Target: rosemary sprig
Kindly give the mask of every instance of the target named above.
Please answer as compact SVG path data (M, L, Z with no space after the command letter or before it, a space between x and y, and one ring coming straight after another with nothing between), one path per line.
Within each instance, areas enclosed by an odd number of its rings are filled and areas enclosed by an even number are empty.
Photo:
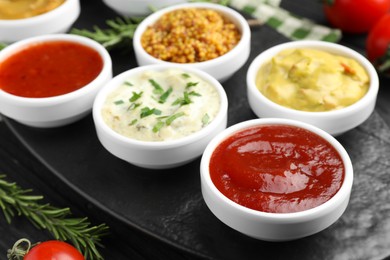
M108 50L120 48L124 48L132 46L132 41L134 33L137 27L144 17L131 18L123 17L118 17L114 19L110 19L106 21L108 28L104 29L94 26L92 32L91 30L83 29L72 28L70 33L86 37L94 40L98 42L104 46ZM190 2L209 2L223 5L227 5L231 0L193 0ZM150 11L156 11L153 7Z
M39 203L43 198L43 196L30 195L31 189L24 190L15 183L11 183L4 180L5 175L0 175L0 206L7 222L11 223L12 218L16 215L20 216L22 215L29 219L32 224L39 229L44 229L50 232L56 240L69 241L79 250L83 253L86 259L103 259L96 246L102 247L101 241L101 237L108 234L108 226L101 224L93 227L87 218L74 218L70 217L71 213L69 208L59 208L46 204Z
M106 23L109 28L105 29L102 29L97 26L93 26L93 31L82 29L73 28L70 33L90 38L98 42L103 45L106 49L110 50L115 48L119 48L128 46L132 46L132 41L135 30L143 18L132 18L116 17L118 18L107 20Z

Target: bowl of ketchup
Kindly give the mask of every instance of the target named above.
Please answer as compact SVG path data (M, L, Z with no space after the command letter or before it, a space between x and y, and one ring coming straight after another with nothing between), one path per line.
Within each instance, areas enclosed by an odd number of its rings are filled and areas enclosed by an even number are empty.
M62 34L52 34L33 37L13 43L1 51L0 56L0 113L25 125L42 128L57 127L75 122L91 112L93 102L97 93L112 77L112 62L110 56L105 48L97 42L82 36Z
M258 239L268 241L288 241L312 235L325 229L334 223L342 216L348 205L353 181L353 170L351 161L345 149L336 139L326 132L312 125L298 121L289 119L264 118L242 122L228 128L212 140L206 148L202 157L200 169L202 194L206 204L214 215L225 224L246 235Z

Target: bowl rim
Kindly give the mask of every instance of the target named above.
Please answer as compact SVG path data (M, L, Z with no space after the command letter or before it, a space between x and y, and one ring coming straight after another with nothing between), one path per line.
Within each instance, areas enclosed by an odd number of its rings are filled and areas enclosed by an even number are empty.
M74 10L74 8L73 8L75 4L79 6L79 1L81 0L66 0L62 4L55 8L49 11L35 16L19 19L0 19L0 26L3 27L18 27L28 25L34 25L34 24L38 25L43 22L48 22L48 20L50 20L58 18L62 18L63 13L71 11L73 12L76 11L80 14L80 8L77 9L79 10Z
M238 123L231 126L213 138L206 148L201 159L200 171L202 184L202 190L205 186L217 200L217 204L223 202L222 206L227 206L232 209L245 215L270 221L284 222L298 222L304 220L308 220L331 212L347 198L349 198L352 189L353 181L353 168L351 160L345 149L334 137L323 130L310 124L295 120L279 118L258 118ZM335 148L341 157L344 164L345 170L344 180L340 188L334 196L322 204L310 209L296 212L286 213L275 213L265 212L248 208L231 200L218 190L211 179L209 171L209 167L210 159L214 151L219 144L235 133L252 127L262 125L285 125L294 126L308 130L313 133L318 135L324 139Z
M0 88L0 99L4 100L5 99L11 101L14 105L29 106L33 106L38 107L57 104L69 101L95 90L96 86L105 80L107 75L111 74L112 68L112 62L109 53L102 45L91 39L82 36L67 34L47 34L49 35L44 35L32 37L13 43L4 48L0 53L0 61L7 59L16 53L33 45L38 44L52 42L60 42L65 41L83 45L95 50L100 56L103 62L103 66L98 76L86 85L78 89L68 93L56 96L37 98L24 97L11 94L5 91Z
M379 89L379 77L373 65L360 53L348 47L335 43L311 40L301 40L297 41L289 42L279 44L272 47L259 54L251 63L247 71L247 75L246 79L248 88L256 99L266 104L276 110L302 117L309 116L315 116L321 118L336 117L334 118L347 116L369 105L372 101L376 99ZM257 73L260 67L281 51L287 49L314 49L321 50L354 59L366 70L370 80L368 91L363 97L354 103L346 107L337 110L325 111L306 111L293 109L279 104L269 99L258 90L256 86L256 79Z
M137 27L134 33L133 41L133 45L136 52L154 63L161 64L180 64L180 66L195 67L203 69L212 67L228 61L238 55L242 49L247 47L246 43L250 41L251 33L250 27L244 17L237 11L229 7L212 3L189 2L189 3L178 4L160 9L146 17ZM213 59L200 62L190 63L178 63L166 61L156 58L145 51L141 44L141 39L143 34L147 27L153 24L163 15L169 12L180 9L184 9L185 8L195 8L199 9L204 8L214 10L225 16L232 22L235 24L241 33L241 39L234 48L222 55Z
M226 93L222 85L217 80L207 73L195 68L184 67L173 64L153 64L133 68L123 72L110 80L98 93L94 102L92 112L95 125L107 135L116 140L124 144L138 147L158 149L158 148L162 149L184 145L191 143L202 138L210 133L222 123L225 117L227 117L228 105L228 101ZM195 74L212 85L217 90L220 100L220 108L215 118L208 125L196 132L178 139L162 141L143 141L124 136L116 132L105 123L101 115L101 110L107 95L120 86L121 83L127 78L132 75L136 75L145 71L152 70L163 71L170 69L176 69Z

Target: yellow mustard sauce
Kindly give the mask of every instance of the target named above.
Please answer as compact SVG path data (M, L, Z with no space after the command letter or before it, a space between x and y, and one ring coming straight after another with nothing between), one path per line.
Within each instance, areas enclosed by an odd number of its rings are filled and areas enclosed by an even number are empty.
M0 0L0 19L4 20L8 20L21 19L32 17L43 14L52 10L56 8L65 2L65 0Z
M287 107L298 110L315 112L337 110L352 105L363 97L366 93L368 89L370 81L367 72L356 60L322 51L309 49L289 49L281 52L274 57L259 69L256 80L257 88L268 98L274 102Z

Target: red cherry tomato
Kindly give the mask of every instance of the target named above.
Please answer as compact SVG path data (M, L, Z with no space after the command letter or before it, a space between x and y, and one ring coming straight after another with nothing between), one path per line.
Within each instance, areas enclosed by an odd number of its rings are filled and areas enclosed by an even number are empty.
M61 241L57 241L53 240L54 241L46 241L39 244L35 246L24 256L24 260L54 260L52 259L61 260L84 260L83 256L76 248L69 244Z
M342 30L343 31L349 33L364 33L369 31L376 23L381 17L390 11L390 0L324 0L324 13L331 25Z
M389 73L390 59L390 14L386 14L388 15L383 16L379 21L372 29L369 33L367 37L366 44L366 53L368 58L381 72L385 72L385 71Z

